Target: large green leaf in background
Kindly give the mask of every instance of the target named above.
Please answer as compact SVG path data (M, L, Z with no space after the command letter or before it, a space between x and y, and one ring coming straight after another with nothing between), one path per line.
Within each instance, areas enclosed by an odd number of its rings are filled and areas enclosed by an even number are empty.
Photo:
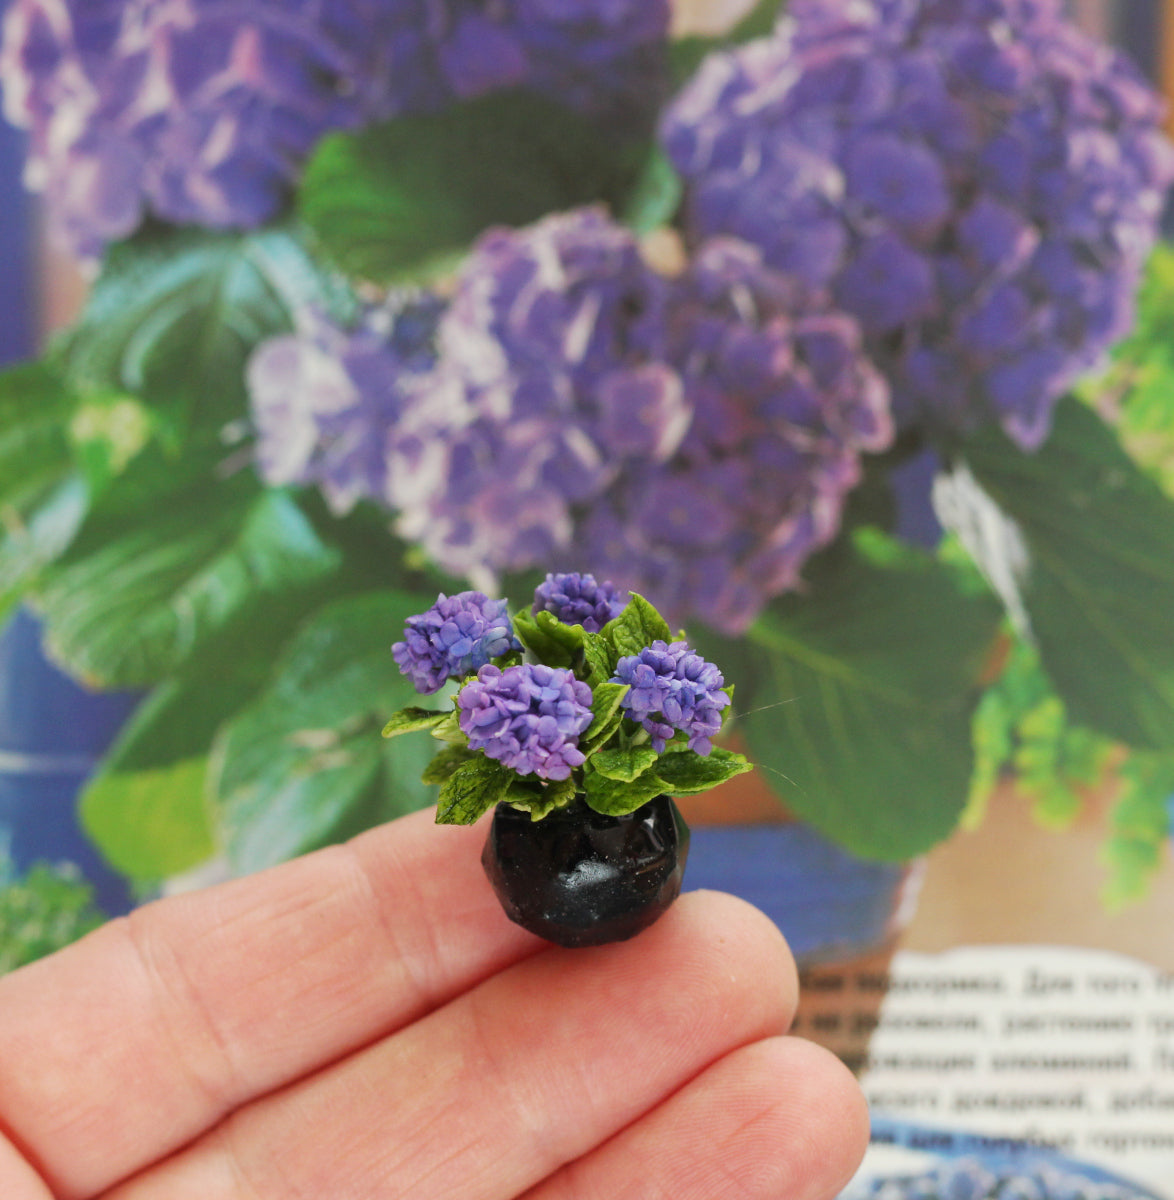
M864 857L898 861L920 854L953 831L966 802L972 766L970 723L979 692L976 681L1000 622L1000 608L988 595L963 595L947 568L912 552L887 563L853 545L837 547L811 568L809 591L774 603L747 633L747 649L755 654L754 689L748 712L738 720L751 758L793 812L851 852Z
M6 611L40 570L68 546L84 517L89 497L87 485L74 463L67 429L74 410L74 396L60 375L42 363L26 363L0 373L0 616Z
M126 875L150 883L197 865L219 846L220 832L207 771L208 753L219 727L255 699L267 684L284 645L304 621L341 583L332 576L273 594L254 596L222 629L210 633L199 654L192 657L141 702L83 791L79 807L84 825L107 859Z
M211 481L160 498L151 508L125 514L113 532L108 523L95 522L47 576L39 597L49 651L78 677L112 687L139 687L154 684L204 649L210 637L260 600L310 585L338 569L338 553L324 543L292 498L279 490L262 491L249 474L229 480Z
M1097 415L1069 397L1057 407L1052 435L1040 450L1030 455L1018 449L999 431L989 431L966 442L965 459L982 488L1018 526L1029 555L1020 590L1041 659L1072 719L1135 747L1162 750L1174 749L1174 504L1121 448L1114 434Z
M380 731L393 712L420 700L393 662L389 645L401 636L405 620L429 602L418 596L383 591L336 601L323 608L288 646L266 691L223 729L214 750L214 781L227 834L227 850L236 870L257 870L435 801L435 789L421 784L419 776L439 746L426 732L385 740ZM436 699L438 712L448 702Z
M629 190L636 185L651 148L599 127L575 112L530 93L500 92L432 114L399 118L353 133L333 134L323 139L307 166L299 193L299 210L329 255L349 274L380 281L416 279L450 265L483 230L496 224L518 226L581 204L604 201L623 208Z
M309 302L336 302L338 291L318 273L294 236L283 228L243 234L150 229L129 242L111 248L81 318L53 348L72 384L81 392L132 394L150 403L162 430L177 444L186 440L194 424L213 431L244 414L246 407L244 366L256 343L290 327L292 309Z

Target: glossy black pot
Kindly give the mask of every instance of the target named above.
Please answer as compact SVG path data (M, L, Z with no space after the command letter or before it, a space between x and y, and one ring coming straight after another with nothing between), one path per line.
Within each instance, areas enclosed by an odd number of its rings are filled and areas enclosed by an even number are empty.
M497 806L482 856L483 867L507 915L522 927L564 947L582 947L624 940L646 928L668 909L680 892L689 843L689 830L671 798L662 794L631 814L615 817L598 814L580 799L534 823L528 814L505 804Z

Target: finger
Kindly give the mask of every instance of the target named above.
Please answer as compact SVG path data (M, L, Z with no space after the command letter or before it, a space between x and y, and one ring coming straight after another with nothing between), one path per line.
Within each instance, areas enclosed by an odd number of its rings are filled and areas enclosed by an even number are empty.
M568 1162L580 1157L669 1096L711 1062L739 1046L779 1032L792 1018L796 992L793 965L774 926L748 904L716 893L693 893L679 901L655 926L628 943L582 951L549 950L510 968L407 1029L310 1079L243 1109L194 1146L111 1194L110 1200L282 1200L290 1195L343 1197L394 1196L399 1200L502 1200L513 1197Z
M520 1200L646 1200L653 1196L685 1200L711 1200L719 1196L736 1196L741 1200L827 1200L838 1195L858 1167L867 1146L869 1123L863 1096L853 1077L834 1056L812 1043L796 1038L771 1038L726 1055L665 1102L593 1152L561 1169Z
M0 980L0 1123L61 1198L90 1195L191 1140L238 1105L385 1035L544 944L505 919L478 864L484 829L436 828L429 813L418 813L327 850L252 877L148 906L58 954Z

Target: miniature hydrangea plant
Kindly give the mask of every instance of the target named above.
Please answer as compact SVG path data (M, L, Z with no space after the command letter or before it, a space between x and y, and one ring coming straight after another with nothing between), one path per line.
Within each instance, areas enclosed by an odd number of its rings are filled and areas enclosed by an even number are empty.
M691 650L647 600L633 593L624 602L614 587L583 573L548 574L529 607L507 618L504 604L475 591L440 597L428 612L409 619L403 639L392 648L395 660L420 691L431 692L450 679L457 688L448 712L409 707L387 722L385 738L428 729L444 745L425 772L424 781L439 784L438 823L469 824L497 808L483 861L505 910L516 922L562 945L588 945L628 937L656 919L679 893L689 833L669 797L702 792L751 768L743 755L711 745L732 698L719 669Z

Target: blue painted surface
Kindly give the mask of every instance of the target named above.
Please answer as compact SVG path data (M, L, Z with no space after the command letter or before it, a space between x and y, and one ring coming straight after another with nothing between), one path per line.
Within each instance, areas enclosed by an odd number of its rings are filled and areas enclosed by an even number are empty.
M0 843L19 874L38 861L74 863L94 888L97 904L110 915L128 911L134 903L126 880L106 864L77 822L77 795L83 783L134 707L138 696L126 693L94 693L81 687L47 660L41 650L41 626L27 611L19 610L0 634Z
M0 119L0 259L0 366L31 355L35 344L36 294L32 236L32 204L21 183L25 136Z
M873 949L885 941L907 871L903 865L871 862L853 857L803 824L693 827L685 880L685 889L711 888L737 894L762 910L779 926L801 966L847 957Z

